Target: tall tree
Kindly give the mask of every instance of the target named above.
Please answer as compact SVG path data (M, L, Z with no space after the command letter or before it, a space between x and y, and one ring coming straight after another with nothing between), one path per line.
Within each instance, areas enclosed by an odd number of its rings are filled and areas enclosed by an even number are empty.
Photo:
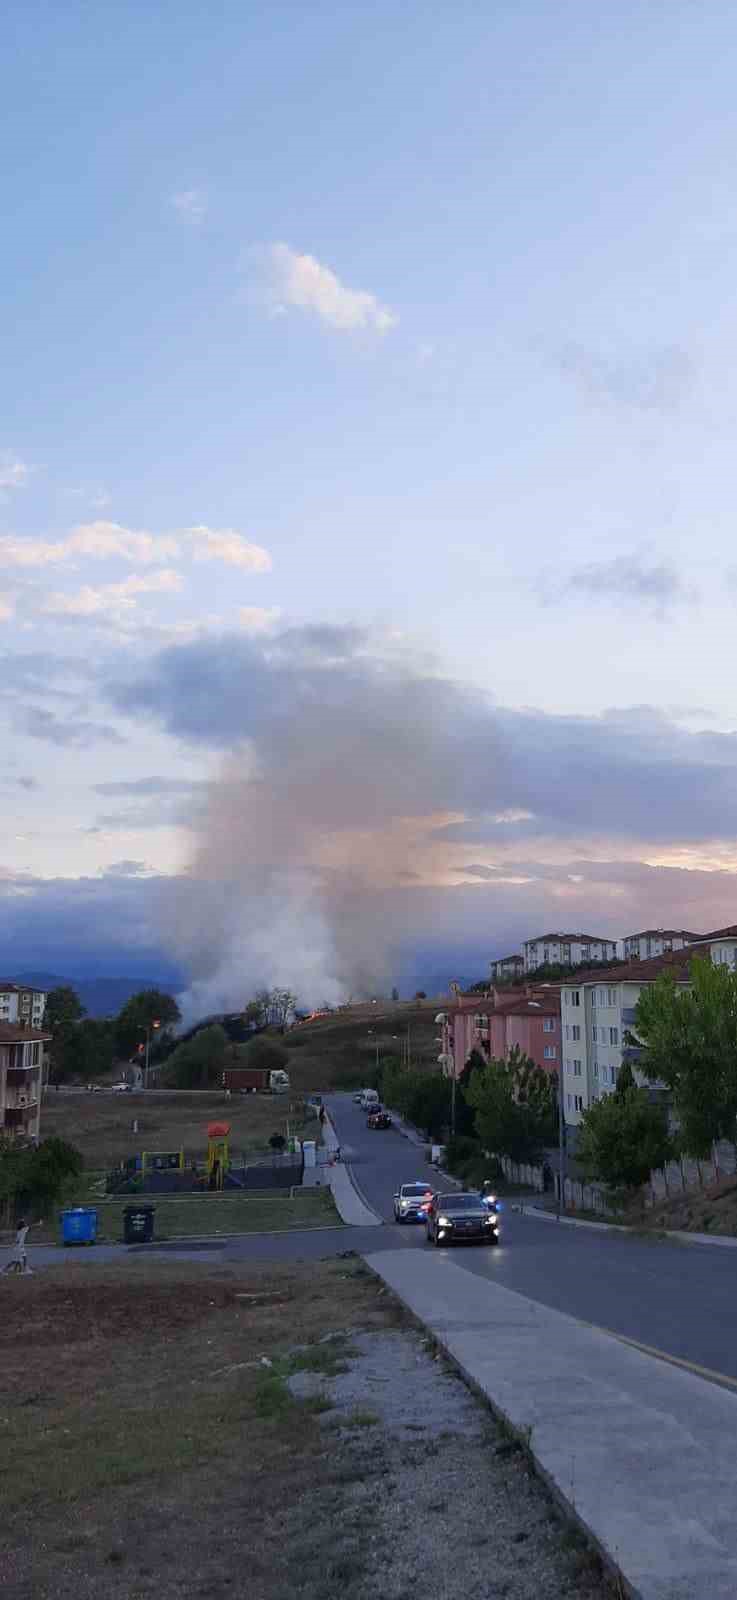
M62 1082L78 1070L76 1043L77 1026L86 1013L76 991L71 986L60 986L48 993L44 1015L44 1027L52 1033L51 1052L51 1079L57 1083Z
M616 1092L595 1103L583 1113L576 1151L576 1156L587 1179L596 1179L612 1187L635 1189L647 1181L651 1172L665 1166L673 1158L674 1146L669 1134L665 1110L651 1103L646 1088L629 1088L621 1096Z
M530 1093L534 1081L527 1068L533 1068L535 1064L520 1056L512 1061L493 1059L486 1063L483 1070L474 1072L465 1091L466 1099L475 1111L476 1129L484 1147L496 1155L506 1155L517 1162L534 1162L540 1158L548 1134L547 1111L541 1091L534 1084L535 1091L530 1098L519 1100L518 1095L521 1086L523 1092Z
M115 1024L116 1044L120 1055L130 1055L144 1037L147 1029L152 1029L154 1022L159 1022L162 1032L171 1028L182 1018L179 1008L172 995L153 989L147 989L134 994L120 1011Z
M200 1089L217 1083L221 1076L226 1059L228 1040L224 1030L218 1023L202 1029L178 1046L167 1059L163 1072L164 1080L168 1086L184 1089Z
M671 1091L682 1147L696 1157L708 1155L714 1141L722 1138L737 1142L737 975L707 959L694 959L690 966L690 988L681 990L668 972L641 993L636 1010L634 1044L643 1047L638 1069L651 1081L660 1081Z

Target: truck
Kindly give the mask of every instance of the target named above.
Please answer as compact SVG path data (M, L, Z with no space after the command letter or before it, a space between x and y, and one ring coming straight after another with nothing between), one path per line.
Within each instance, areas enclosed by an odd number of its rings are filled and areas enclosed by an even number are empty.
M223 1071L223 1086L226 1091L233 1093L262 1093L279 1094L288 1093L290 1088L289 1074L284 1069L265 1069L241 1067L239 1068L228 1068Z

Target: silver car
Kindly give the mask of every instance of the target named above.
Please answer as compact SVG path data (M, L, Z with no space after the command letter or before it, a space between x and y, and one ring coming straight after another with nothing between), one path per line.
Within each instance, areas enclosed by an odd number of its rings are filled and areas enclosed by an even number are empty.
M420 1222L425 1220L425 1208L432 1199L432 1191L430 1185L424 1181L415 1181L403 1184L394 1196L394 1213L395 1221L400 1224L411 1221Z

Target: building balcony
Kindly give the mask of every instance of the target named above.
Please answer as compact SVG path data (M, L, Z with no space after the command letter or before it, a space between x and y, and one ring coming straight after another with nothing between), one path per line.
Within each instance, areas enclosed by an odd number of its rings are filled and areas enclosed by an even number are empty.
M27 1109L33 1109L38 1106L39 1096L37 1088L34 1087L26 1091L22 1090L10 1090L6 1093L5 1104L6 1109L22 1110Z
M6 1105L4 1116L4 1130L9 1132L18 1131L27 1131L28 1123L34 1119L37 1106L37 1102L32 1105L20 1107Z

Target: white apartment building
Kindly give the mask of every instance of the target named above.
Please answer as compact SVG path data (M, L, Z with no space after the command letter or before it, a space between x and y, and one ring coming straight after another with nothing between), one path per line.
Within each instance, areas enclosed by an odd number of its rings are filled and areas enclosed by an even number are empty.
M490 963L490 971L492 980L502 981L523 976L525 969L525 962L522 954L514 954L504 958L500 958Z
M617 941L580 933L570 934L552 933L525 941L523 951L525 972L533 972L539 967L547 964L576 965L617 959Z
M624 938L624 960L644 960L682 949L703 937L698 934L684 930L651 929L629 935Z
M26 1027L37 1028L41 1027L44 1016L47 996L46 992L0 979L0 1023L19 1023Z
M18 1024L0 1022L0 1137L7 1139L39 1139L44 1049L50 1040L50 1035Z
M615 1089L619 1069L625 1059L629 1061L637 1078L638 1047L625 1045L625 1035L634 1029L636 1005L641 991L656 979L663 970L672 971L677 983L685 989L689 984L688 959L657 958L651 962L649 973L638 964L623 965L606 974L607 982L589 972L561 988L561 1039L565 1120L574 1126L580 1124L582 1112ZM734 942L737 947L737 928Z
M692 957L702 957L708 954L716 965L726 965L733 971L737 970L737 925L732 925L705 935L698 936L690 953Z

